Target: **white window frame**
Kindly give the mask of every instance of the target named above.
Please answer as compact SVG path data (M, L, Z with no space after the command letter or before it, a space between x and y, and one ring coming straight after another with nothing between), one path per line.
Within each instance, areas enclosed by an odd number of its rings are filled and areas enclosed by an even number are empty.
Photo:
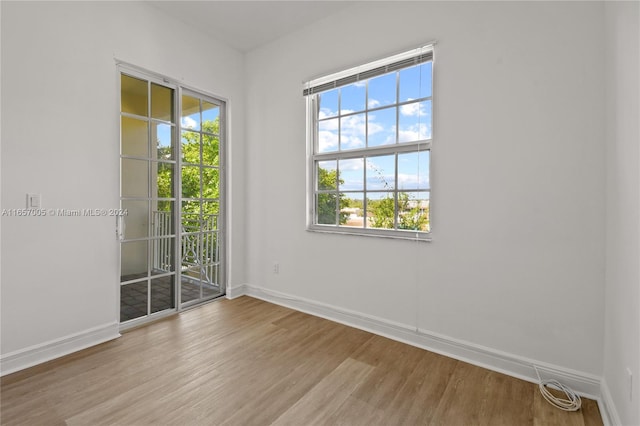
M431 176L433 129L433 115L434 43L425 46L312 80L305 84L303 94L307 99L306 121L307 135L307 231L426 241L431 241L431 213L429 209L429 231L398 229L398 194L405 192L417 192L410 189L404 190L398 187L398 154L418 152L429 152L429 183L427 189L421 191L429 194L429 208L431 203ZM318 153L318 121L319 107L318 94L359 81L364 81L393 72L428 62L432 62L431 95L420 99L420 101L430 100L432 105L431 126L431 138L409 142L398 142L381 146ZM394 190L387 191L394 194L394 229L367 227L365 215L363 228L339 225L340 212L336 211L336 224L317 224L316 196L323 192L317 187L316 163L320 161L342 160L362 157L364 162L369 157L394 154L396 160ZM399 96L396 92L396 102L385 107L394 106L399 109L402 105L416 101L399 102ZM375 192L366 190L366 178L362 192L366 209L367 194ZM364 112L375 111L380 108L365 106ZM335 193L339 196L342 191L337 187Z

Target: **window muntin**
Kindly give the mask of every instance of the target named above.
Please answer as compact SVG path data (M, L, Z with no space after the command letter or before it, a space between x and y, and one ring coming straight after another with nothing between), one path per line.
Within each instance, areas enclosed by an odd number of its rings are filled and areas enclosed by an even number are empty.
M331 76L320 79L322 83L314 87L312 82L305 92L309 99L310 149L310 171L311 175L309 228L313 230L364 234L382 236L427 239L430 231L430 162L431 158L433 98L432 93L432 52L429 47L427 59L409 60L399 67L389 58L388 69L368 78L362 78L368 71L360 67L355 81L340 85L341 80L353 79L350 75L331 82Z

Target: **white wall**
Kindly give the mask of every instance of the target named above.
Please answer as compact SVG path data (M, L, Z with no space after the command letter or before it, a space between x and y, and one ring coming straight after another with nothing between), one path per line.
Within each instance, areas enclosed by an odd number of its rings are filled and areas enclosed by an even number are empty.
M244 261L244 121L243 55L150 6L131 2L10 2L2 1L2 209L24 208L26 192L41 193L43 206L47 208L116 208L118 204L118 183L119 121L117 59L178 79L190 86L229 99L230 119L231 192L238 195L232 198L230 213L232 224L230 283L246 281ZM2 356L17 354L34 347L86 333L118 322L119 307L117 301L119 275L115 234L115 219L111 217L52 217L38 218L2 217L2 287L1 316Z
M606 84L607 93L606 102L606 148L606 231L606 292L603 393L616 412L617 422L624 425L640 425L640 151L639 147L640 141L640 2L607 2L605 8L606 40L605 61L607 65ZM627 367L631 370L633 377L633 401L630 397L630 387Z
M246 60L249 125L247 129L249 286L411 327L459 341L597 376L602 370L604 271L604 67L597 54L603 50L603 7L602 3L494 2L368 2L353 7L248 54ZM433 243L426 243L305 232L305 106L302 81L409 49L437 39L435 54L434 136L432 186ZM280 274L272 274L272 262L280 262Z
M455 340L597 376L603 374L613 407L625 424L638 423L638 386L634 403L627 402L626 373L619 367L629 365L638 384L638 365L639 190L638 101L629 87L638 91L637 2L624 5L595 3L371 2L355 6L248 54L246 58L149 6L135 3L24 3L2 1L1 6L2 94L1 166L2 208L22 208L26 192L42 193L44 207L75 209L118 206L118 120L116 58L181 80L187 84L230 100L231 158L231 289L247 284L433 333ZM301 81L420 45L437 39L434 116L432 244L312 233L305 232L305 120ZM2 218L1 352L3 356L117 322L117 244L111 218ZM606 52L607 74L597 52ZM280 262L280 274L270 272L274 261Z

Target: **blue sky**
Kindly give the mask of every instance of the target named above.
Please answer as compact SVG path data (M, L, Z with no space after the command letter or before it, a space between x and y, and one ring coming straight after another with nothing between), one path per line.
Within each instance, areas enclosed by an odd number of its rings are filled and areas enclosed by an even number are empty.
M182 128L196 130L201 130L200 111L195 111L194 113L181 116L181 124ZM214 104L204 101L202 101L202 121L213 121L219 117L220 110L218 106Z
M367 82L359 82L319 94L319 152L331 152L369 147L382 146L431 138L432 106L431 100L410 102L417 99L431 96L432 63L431 62L399 71L399 85L396 84L396 73L379 76L368 81L368 101L367 97ZM398 189L403 190L427 189L429 185L429 152L398 154L398 188L394 188L395 184L395 155L388 155L358 159L324 162L319 166L333 171L339 166L340 178L344 181L339 190L352 191L364 190L365 179L368 190ZM364 113L366 102L369 108L380 108L368 113ZM407 104L396 106L396 99Z
M156 127L156 136L158 143L158 148L162 148L171 147L171 136L172 126L167 124L157 123L153 123Z
M396 90L396 73L379 76L368 81L369 91L367 100L367 82L358 82L320 94L319 129L319 152L331 152L340 149L345 150L407 142L423 139L429 139L431 135L432 104L430 100L410 103L399 107L399 112L395 104L396 98L401 102L409 102L416 99L431 96L431 83L432 69L431 62L399 71L399 90ZM369 108L382 108L365 114L364 110L367 103ZM396 130L399 137L396 142Z

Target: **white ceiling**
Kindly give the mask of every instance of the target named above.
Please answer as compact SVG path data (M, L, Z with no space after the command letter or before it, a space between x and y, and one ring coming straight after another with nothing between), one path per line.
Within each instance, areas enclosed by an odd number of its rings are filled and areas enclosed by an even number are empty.
M217 1L213 0L205 1L150 1L148 3L191 25L198 27L215 38L241 51L246 52L265 44L354 4L352 1L333 1L329 0L317 1L308 0L302 1Z

